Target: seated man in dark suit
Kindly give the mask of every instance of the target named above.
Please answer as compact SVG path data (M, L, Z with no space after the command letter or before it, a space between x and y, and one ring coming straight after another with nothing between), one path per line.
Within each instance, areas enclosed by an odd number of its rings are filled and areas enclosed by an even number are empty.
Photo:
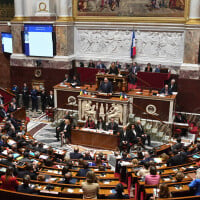
M78 80L77 76L73 76L73 77L70 82L72 86L73 87L80 86L81 85L79 80Z
M169 85L165 84L164 88L161 89L160 94L162 94L166 96L171 95L172 95L172 91L171 90L168 86Z
M170 83L168 84L168 88L173 92L177 92L177 85L175 81L175 79L171 79Z
M123 183L118 183L115 189L116 193L112 194L108 196L108 199L129 199L129 196L124 194L123 195L124 189L124 188L122 184Z
M141 138L142 144L144 145L147 138L148 143L148 147L149 145L150 147L151 143L150 135L144 133L144 130L141 124L141 121L139 120L136 122L135 129L137 133L137 136Z
M70 172L68 172L64 174L64 180L63 181L59 181L58 183L67 184L75 184L77 179L73 178L72 177L72 173Z
M31 179L29 175L28 174L24 176L23 179L23 184L19 185L17 189L18 192L27 193L31 194L37 192L29 186L30 182Z
M88 162L84 161L83 164L83 168L82 168L78 171L77 176L86 177L87 172L90 171Z
M116 135L118 131L118 125L114 120L114 118L111 118L111 120L109 124L108 125L107 129L109 130L113 130L113 134L115 134Z
M183 147L184 146L182 142L181 144L181 138L179 138L181 137L177 138L177 143L172 146L171 147L172 151L173 150L177 149L175 150L180 151Z
M96 68L99 69L106 69L106 67L102 61L101 61L97 64Z
M106 78L104 78L104 80L101 84L99 90L100 92L107 93L112 93L112 83Z
M78 159L83 158L83 156L80 152L79 154L79 149L80 148L76 147L74 148L74 152L71 152L70 155L70 159Z
M120 132L120 136L119 134L120 140L119 147L120 151L123 151L123 148L126 148L128 153L129 153L130 149L130 145L129 136L127 129L127 128L125 125L121 131Z
M63 82L66 83L70 83L70 79L68 74L65 74L65 78Z
M32 180L36 180L37 178L37 173L34 171L33 166L31 163L27 163L25 169L23 170L18 171L18 176L19 178L23 178L25 175L29 175Z

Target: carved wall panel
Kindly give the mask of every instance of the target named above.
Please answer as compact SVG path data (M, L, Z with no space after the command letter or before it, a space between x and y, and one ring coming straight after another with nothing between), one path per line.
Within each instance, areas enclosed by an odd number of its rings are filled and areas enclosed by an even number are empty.
M77 28L76 31L77 42L75 47L76 51L77 58L98 60L99 59L105 60L114 59L130 61L130 51L132 36L132 31L120 29L122 30L111 29L106 30L96 29ZM136 40L136 46L137 52L136 57L136 61L146 63L146 62L159 63L161 62L175 65L179 65L183 62L184 42L184 32L148 31L142 30L138 30L135 32Z

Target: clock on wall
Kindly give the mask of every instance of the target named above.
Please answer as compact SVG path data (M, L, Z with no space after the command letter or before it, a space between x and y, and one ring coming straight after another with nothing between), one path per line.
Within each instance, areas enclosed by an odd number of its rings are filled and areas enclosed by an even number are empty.
M44 3L43 1L39 3L39 11L47 11L47 8L46 10L47 6L45 1Z

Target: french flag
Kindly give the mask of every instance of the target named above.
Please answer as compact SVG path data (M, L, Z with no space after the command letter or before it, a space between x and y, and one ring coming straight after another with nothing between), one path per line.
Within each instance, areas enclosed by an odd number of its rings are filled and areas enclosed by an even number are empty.
M135 32L133 31L132 39L131 50L131 57L134 57L136 55L136 51L135 38Z

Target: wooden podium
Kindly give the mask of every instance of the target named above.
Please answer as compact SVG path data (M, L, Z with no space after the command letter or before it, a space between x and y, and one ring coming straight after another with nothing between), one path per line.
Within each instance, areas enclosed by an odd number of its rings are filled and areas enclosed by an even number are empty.
M115 75L102 73L98 73L97 75L96 73L96 81L97 87L98 89L101 83L101 81L103 81L105 77L109 79L108 80L112 82L113 86L113 91L116 92L126 92L128 90L128 86L127 77L125 76L119 75Z

